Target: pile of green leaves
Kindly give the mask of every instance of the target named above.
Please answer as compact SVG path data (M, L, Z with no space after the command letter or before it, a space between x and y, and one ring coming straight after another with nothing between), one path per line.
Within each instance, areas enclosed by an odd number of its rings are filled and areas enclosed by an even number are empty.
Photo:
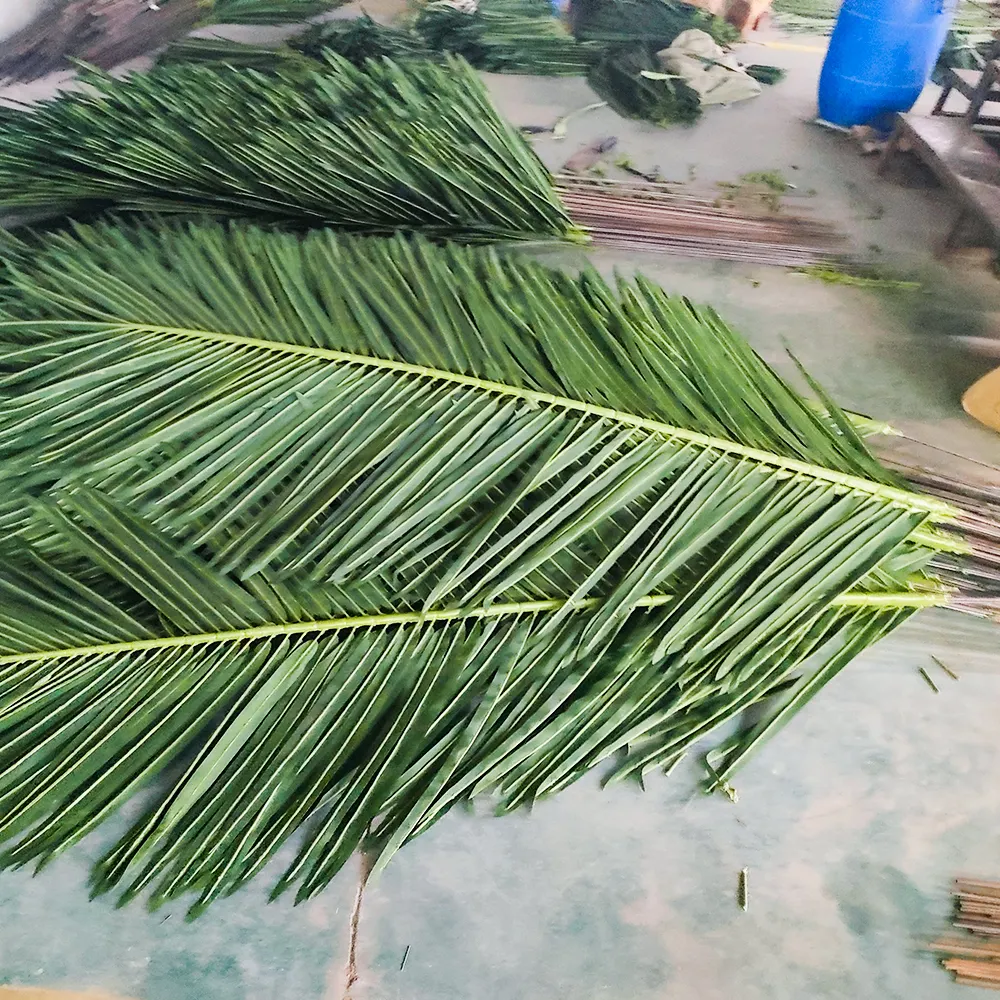
M681 80L666 77L656 57L657 52L670 46L683 31L694 29L706 32L721 46L738 40L739 33L732 25L700 8L673 0L577 0L572 7L572 23L575 36L582 41L601 45L602 53L588 75L588 83L607 103L624 116L647 120L659 125L691 123L699 118L702 110L698 94Z
M46 864L93 829L142 786L156 789L151 804L94 868L94 891L151 892L152 905L195 893L192 915L251 880L295 833L300 850L274 888L306 899L321 891L359 845L378 855L377 866L457 804L487 796L504 813L560 790L598 764L615 760L613 781L672 766L700 739L754 705L758 722L724 750L721 782L855 654L923 605L943 601L921 570L940 543L926 522L948 517L947 507L897 488L821 389L822 412L799 397L712 312L671 296L641 277L608 285L593 270L574 277L493 250L312 232L306 236L180 221L170 226L97 225L22 243L8 236L0 295L0 817L3 865Z
M597 47L576 41L553 15L549 0L480 0L475 11L466 12L446 2L430 2L421 9L414 23L414 30L432 50L452 52L463 56L473 65L485 71L545 75L583 75L598 53Z
M205 21L224 24L271 25L273 24L297 23L340 6L346 0L211 0L210 12Z
M174 41L157 59L157 66L197 64L212 66L224 66L270 72L279 67L287 76L297 68L314 71L321 68L321 63L298 54L288 47L275 47L242 43L216 36L191 36Z
M645 46L610 46L589 73L588 81L595 92L615 110L625 117L647 120L661 126L692 123L701 116L702 108L698 93L681 80L664 73L653 52Z
M572 7L572 25L575 36L581 40L621 46L643 46L655 51L669 46L684 30L695 29L706 32L721 46L731 45L740 38L738 29L701 8L675 0L574 0Z
M426 58L447 53L460 56L476 68L484 71L544 75L583 75L597 54L594 46L577 42L555 17L547 0L481 0L475 9L465 10L446 2L432 2L422 6L411 24L404 27L381 26L365 16L353 21L332 21L315 25L288 43L295 50L318 59L327 48L359 65L365 58Z
M331 54L323 71L281 69L268 75L223 67L169 66L120 80L92 71L84 75L88 88L36 105L29 111L0 108L0 208L33 210L54 214L116 206L126 211L191 212L249 216L297 225L327 224L363 232L391 232L402 229L465 239L508 239L570 236L573 228L553 189L550 176L520 135L497 113L477 75L464 61L448 57L440 64L409 62L403 68L387 60L358 68Z
M416 58L424 59L436 58L436 54L412 28L384 26L362 13L360 17L348 20L333 20L312 25L307 31L289 40L288 45L292 50L322 62L326 50L333 52L357 66L363 66L366 61L388 58L397 61Z

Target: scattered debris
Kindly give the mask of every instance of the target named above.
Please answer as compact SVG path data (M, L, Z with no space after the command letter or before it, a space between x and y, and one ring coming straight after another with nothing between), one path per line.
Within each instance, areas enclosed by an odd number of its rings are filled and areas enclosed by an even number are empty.
M743 867L740 872L738 886L738 901L741 908L745 913L748 909L748 877L749 871L748 867Z
M562 170L569 173L580 173L592 169L602 156L616 147L618 138L614 136L609 136L597 140L584 146L576 152L564 163Z
M741 209L749 214L778 214L781 210L781 195L794 187L777 171L759 171L745 174L741 176L738 183L730 182L719 182L717 186L721 192L718 201L720 205L728 204Z
M556 121L552 129L553 136L557 139L562 139L566 137L568 123L575 118L590 112L607 106L607 102L599 101L588 105L584 107L568 113Z
M630 157L623 155L617 158L614 165L618 168L632 175L643 179L651 183L663 183L664 179L660 172L659 167L655 166L649 171L644 171L636 167Z
M926 682L935 693L940 693L939 689L924 667L922 666L918 668L920 673Z
M848 130L851 136L859 145L863 155L872 155L880 153L884 150L888 142L888 137L867 125L855 125Z

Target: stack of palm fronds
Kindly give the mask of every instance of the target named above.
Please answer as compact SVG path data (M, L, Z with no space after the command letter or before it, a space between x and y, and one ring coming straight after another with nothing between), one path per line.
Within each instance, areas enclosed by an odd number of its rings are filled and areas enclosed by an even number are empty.
M446 0L438 0L423 7L415 20L414 29L431 50L452 52L463 56L476 67L486 71L548 75L583 75L597 56L600 48L576 40L553 15L549 0L480 0L472 10L464 10Z
M44 864L90 831L139 788L159 780L157 799L95 867L94 891L152 892L152 904L197 892L194 913L253 878L293 833L302 832L298 855L276 885L303 899L321 891L359 844L378 854L378 866L457 803L489 795L502 813L559 790L596 765L616 757L615 780L674 765L696 742L753 705L758 723L725 749L720 782L858 652L922 606L948 600L920 568L947 542L929 523L950 517L949 507L896 486L829 399L818 412L777 377L716 317L638 278L609 287L592 270L574 278L492 250L311 233L308 237L194 222L150 228L108 224L6 245L0 328L0 799L4 865Z
M321 22L289 40L286 47L271 51L271 65L279 67L292 51L320 61L328 50L361 67L370 59L391 58L395 60L439 58L446 54L459 55L477 69L494 72L545 75L584 75L600 54L600 46L577 41L553 15L549 0L484 0L466 9L444 1L424 5L409 26L384 26L364 15L353 20ZM164 57L167 62L209 61L258 66L265 65L255 47L219 39L214 46L190 46L185 40L172 45Z
M156 61L160 67L179 64L199 64L251 69L267 73L279 68L287 75L295 71L295 67L314 71L320 67L320 63L297 53L288 46L278 47L237 42L223 37L213 35L185 37L169 45ZM379 58L391 54L387 52L374 52L371 58ZM361 24L357 21L335 22L346 25Z
M720 45L732 44L741 37L738 29L703 9L677 0L574 0L571 10L573 33L581 40L621 46L633 46L640 43L650 46L654 50L668 47L684 30L695 29L705 31Z
M196 212L249 216L299 224L331 223L347 229L378 233L404 229L468 239L567 237L573 230L544 167L518 133L498 115L478 77L464 61L448 57L442 65L414 62L402 69L390 61L368 63L362 70L331 54L325 73L302 69L266 75L222 67L172 66L118 80L99 73L86 73L87 89L42 103L29 112L0 108L0 208L53 214L115 206L131 211Z
M363 66L366 61L388 58L398 61L415 58L424 59L436 57L424 40L412 28L385 26L364 15L357 18L324 22L311 26L306 32L289 40L288 46L291 50L321 61L328 49L357 66Z
M203 19L204 21L225 24L271 25L276 24L297 23L341 5L346 0L210 0L210 12ZM177 0L170 0L171 4Z
M572 7L573 32L579 40L602 45L602 51L587 79L598 94L623 116L645 119L660 125L694 122L701 114L700 96L682 80L663 73L655 53L669 46L684 30L695 29L705 31L721 46L738 40L739 32L732 25L700 8L673 0L578 0Z

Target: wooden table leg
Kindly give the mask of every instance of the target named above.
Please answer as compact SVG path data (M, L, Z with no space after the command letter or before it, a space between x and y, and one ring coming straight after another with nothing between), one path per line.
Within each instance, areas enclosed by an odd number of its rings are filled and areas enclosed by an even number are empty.
M880 177L885 174L889 166L891 158L896 154L902 137L901 132L902 128L902 124L897 124L890 137L879 158L877 169L877 173Z

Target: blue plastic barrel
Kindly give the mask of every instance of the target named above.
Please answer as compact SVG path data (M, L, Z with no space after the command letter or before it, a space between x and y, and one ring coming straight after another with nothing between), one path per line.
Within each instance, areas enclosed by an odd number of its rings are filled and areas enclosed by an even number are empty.
M819 115L821 119L846 127L867 123L884 130L890 127L893 113L908 111L914 104L927 81L943 45L955 5L955 0L844 0L830 42L819 83Z

